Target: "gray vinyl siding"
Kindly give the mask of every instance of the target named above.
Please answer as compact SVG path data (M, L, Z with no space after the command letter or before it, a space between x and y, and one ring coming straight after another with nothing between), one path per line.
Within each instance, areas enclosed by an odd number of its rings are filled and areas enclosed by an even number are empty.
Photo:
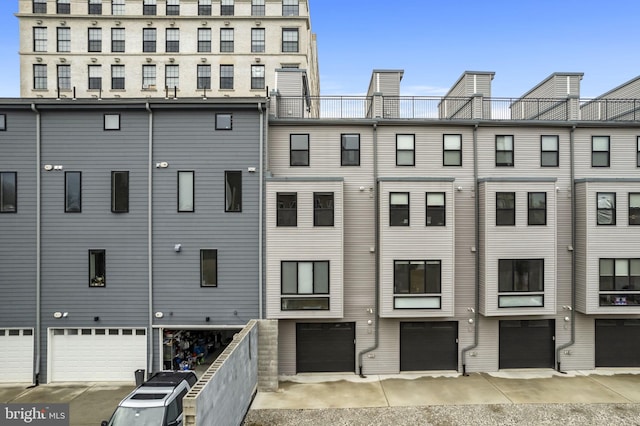
M566 98L569 96L580 96L580 82L583 76L583 73L554 73L537 85L532 89L521 97L533 99L538 98Z
M611 118L628 120L633 119L637 120L640 116L637 111L638 105L638 98L640 98L640 76L635 78L607 92L593 100L581 106L581 117L585 120L602 120L608 116ZM632 98L636 102L630 101Z
M2 290L0 297L0 327L34 327L36 315L36 188L36 120L34 112L0 108L0 114L6 114L7 130L0 132L0 172L17 172L17 213L0 213L0 255L0 285ZM31 353L19 355L30 357Z
M153 300L154 310L165 312L164 318L154 320L156 325L241 325L258 316L258 273L259 179L259 122L257 112L206 109L184 110L158 110L154 114L154 144L153 163L168 162L169 168L154 168L153 191L154 195L153 224L154 283ZM194 201L195 211L191 213L177 211L177 172L182 170L195 171ZM225 212L225 171L240 171L242 175L242 212ZM217 249L217 287L201 287L200 282L200 249ZM233 130L215 130L215 116L217 112L232 113ZM174 244L182 244L182 250L178 253L174 251ZM258 172L248 173L248 167L255 167Z
M383 94L384 96L393 97L400 96L400 84L403 74L403 70L373 70L372 76L367 94L367 96L371 96L375 94Z
M577 179L586 178L616 178L637 177L639 170L637 166L637 137L640 136L640 130L632 128L588 128L579 128L575 130L575 175ZM592 136L610 136L610 167L592 167Z
M466 71L462 75L445 96L448 97L467 97L478 94L487 97L491 97L491 81L493 80L494 72L482 72Z
M267 245L266 262L266 310L267 318L314 318L318 319L335 318L343 318L344 263L343 246L343 180L323 181L306 181L294 180L290 182L274 181L267 181L266 212ZM329 297L329 310L285 311L281 310L281 299L283 295L281 289L281 265L282 261L329 261L329 294L311 294L307 297ZM277 196L279 192L297 194L297 227L276 227ZM314 226L314 192L334 193L334 226Z
M587 184L575 184L576 210L576 246L574 247L576 260L576 311L583 313L587 313L587 302L588 296L587 285L587 255L589 240L589 235L587 231L587 222L588 218L587 205Z

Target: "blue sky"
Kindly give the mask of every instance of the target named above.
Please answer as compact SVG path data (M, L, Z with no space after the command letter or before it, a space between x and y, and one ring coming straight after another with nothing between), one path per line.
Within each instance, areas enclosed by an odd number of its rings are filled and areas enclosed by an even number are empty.
M400 94L418 96L443 95L465 70L496 72L492 87L494 97L518 97L554 72L584 72L581 90L582 97L594 97L640 75L638 19L640 15L640 0L486 0L414 0L410 1L368 0L310 0L313 32L317 33L322 95L365 94L372 69L405 69ZM18 0L0 0L0 51L3 62L0 68L0 97L19 97L18 21L14 14L18 8Z

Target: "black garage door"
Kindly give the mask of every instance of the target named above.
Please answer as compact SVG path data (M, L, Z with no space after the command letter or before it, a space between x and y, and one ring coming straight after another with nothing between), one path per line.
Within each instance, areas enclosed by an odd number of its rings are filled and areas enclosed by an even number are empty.
M596 320L595 335L595 367L640 367L640 319L602 319Z
M499 369L516 368L553 368L555 356L554 349L555 345L554 338L555 320L504 320L499 323Z
M298 323L296 329L296 358L297 372L355 372L355 323Z
M458 350L457 346L458 328L457 322L401 322L400 327L400 371L450 370L457 370L458 364Z

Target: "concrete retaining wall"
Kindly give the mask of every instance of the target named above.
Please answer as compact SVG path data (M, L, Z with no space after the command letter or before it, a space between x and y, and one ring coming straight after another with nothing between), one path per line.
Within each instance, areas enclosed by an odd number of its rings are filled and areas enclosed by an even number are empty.
M278 377L279 373L278 366L278 320L260 320L258 326L259 333L258 340L259 344L258 359L258 391L278 391Z

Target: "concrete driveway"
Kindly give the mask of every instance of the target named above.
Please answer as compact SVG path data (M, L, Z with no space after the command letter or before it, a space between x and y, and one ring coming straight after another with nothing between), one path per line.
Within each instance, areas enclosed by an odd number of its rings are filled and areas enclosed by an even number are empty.
M102 420L108 420L120 401L135 388L134 383L66 383L64 384L51 384L28 388L29 385L0 385L0 402L5 403L69 403L70 422L70 426L98 426Z

